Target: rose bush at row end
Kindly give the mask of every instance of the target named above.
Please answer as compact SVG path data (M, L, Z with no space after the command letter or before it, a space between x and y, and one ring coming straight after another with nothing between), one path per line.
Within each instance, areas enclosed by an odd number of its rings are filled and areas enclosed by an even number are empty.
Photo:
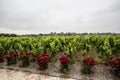
M69 57L65 55L61 55L59 59L61 64L60 67L61 65L61 71L64 73L68 73L69 69L70 58Z
M82 68L82 72L86 74L90 74L92 70L91 71L92 68L95 64L96 63L94 59L89 57L85 58L83 60Z
M48 67L48 63L50 60L50 56L48 54L44 53L45 54L39 54L36 59L36 62L38 66L39 66L41 70L43 69L47 69Z
M0 54L0 63L4 62L5 60L5 56L8 55L8 51L3 52L5 51L1 51Z
M30 59L34 56L33 52L29 51L26 51L28 52L23 53L21 57L22 63L21 67L22 66L23 67L28 67L30 64Z
M4 62L4 55L2 54L0 54L0 63Z
M118 58L111 59L109 62L109 65L112 67L114 75L120 77L120 57L116 57Z
M8 65L16 64L17 62L17 57L19 56L17 52L12 53L14 54L10 54L6 56L7 64Z

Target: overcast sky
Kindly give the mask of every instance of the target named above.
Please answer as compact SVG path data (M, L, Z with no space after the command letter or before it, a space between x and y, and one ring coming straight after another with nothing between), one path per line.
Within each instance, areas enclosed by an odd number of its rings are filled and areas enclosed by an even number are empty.
M0 33L6 33L27 34L32 33L30 34L37 33L41 33L60 32L81 32L79 33L88 32L120 32L120 0L0 0Z

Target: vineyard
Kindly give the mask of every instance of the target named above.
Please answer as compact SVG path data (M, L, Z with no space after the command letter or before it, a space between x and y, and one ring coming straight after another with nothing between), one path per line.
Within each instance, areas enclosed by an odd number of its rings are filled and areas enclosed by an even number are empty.
M12 60L16 61L20 61L24 59L28 55L30 55L28 59L22 63L25 67L30 64L27 61L34 62L35 62L38 55L42 54L46 54L45 56L46 58L46 55L49 56L51 62L56 62L61 55L65 55L69 57L70 61L70 64L75 64L73 63L77 62L80 64L82 64L82 60L85 58L89 57L93 58L96 62L95 64L101 64L108 65L110 60L115 58L119 56L120 56L120 37L119 33L118 35L107 34L109 35L101 35L94 34L90 35L80 35L62 36L55 35L47 36L41 36L33 37L25 36L9 37L5 37L1 36L0 39L0 62L4 62L6 58L8 60L9 60L11 56L9 55L15 56L16 58ZM11 62L7 64L11 64ZM44 58L44 55L43 56Z

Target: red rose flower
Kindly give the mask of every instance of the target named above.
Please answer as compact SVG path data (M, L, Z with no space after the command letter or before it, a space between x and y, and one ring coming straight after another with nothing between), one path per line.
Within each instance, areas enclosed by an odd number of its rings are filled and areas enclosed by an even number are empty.
M49 55L44 53L45 54L39 54L36 59L36 63L40 66L43 66L46 62L50 61L50 59Z
M120 61L120 57L117 57L116 60L119 61Z
M25 51L22 55L22 59L21 57L22 60L26 59L26 57L30 57L32 55L33 56L34 55L33 52L29 51L26 52Z
M96 65L95 64L95 61L91 61L90 64L92 66Z
M19 56L18 53L13 53L12 56L17 57Z
M120 57L118 57L109 61L109 64L111 67L119 70L120 68Z
M28 51L27 53L26 51L26 55L32 55L33 56L34 55L33 52Z
M83 63L89 65L94 66L95 64L95 62L93 58L91 58L87 57L89 58L84 58L83 61Z
M83 59L84 64L85 63L88 63L89 59L90 58L87 58Z
M3 57L3 54L0 54L0 57Z
M113 60L110 60L109 64L112 65L116 63L116 59L111 59Z
M6 59L11 59L12 57L13 56L10 55L6 56Z
M65 56L67 55L62 55L62 57L61 55L59 59L62 64L69 64L70 60L69 57Z

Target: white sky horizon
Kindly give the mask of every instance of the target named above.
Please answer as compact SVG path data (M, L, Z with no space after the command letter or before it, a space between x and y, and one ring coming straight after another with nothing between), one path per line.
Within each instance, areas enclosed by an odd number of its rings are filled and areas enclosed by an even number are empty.
M103 33L111 32L114 33L119 33L120 31L120 0L0 0L0 33L6 33L25 34L30 34L49 33L54 32L58 33L62 32L66 33L67 32L86 33L98 33L96 32Z

